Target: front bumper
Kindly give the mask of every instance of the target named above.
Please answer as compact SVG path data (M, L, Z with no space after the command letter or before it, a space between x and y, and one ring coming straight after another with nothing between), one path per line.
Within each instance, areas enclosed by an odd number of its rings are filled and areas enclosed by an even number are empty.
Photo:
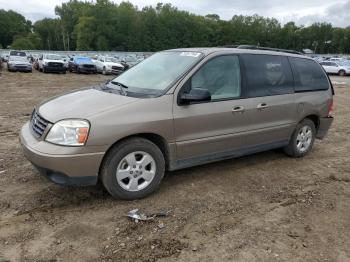
M97 71L96 67L91 67L91 68L89 67L79 66L79 71L82 73L97 73Z
M79 153L79 150L83 150L76 147L67 147L54 145L38 139L31 133L29 122L22 127L20 134L20 140L23 150L24 155L39 171L43 175L53 182L62 185L77 185L81 186L86 185L93 185L97 184L99 168L105 152L89 152Z
M320 120L319 126L316 134L316 138L321 139L323 139L326 135L327 134L330 127L334 119L334 118L330 116L328 117L321 117Z
M66 69L63 65L62 67L48 66L44 66L45 70L45 71L50 72L65 72L66 70Z
M116 69L110 68L106 68L106 72L109 74L113 74L118 75L122 73L124 71L121 69Z

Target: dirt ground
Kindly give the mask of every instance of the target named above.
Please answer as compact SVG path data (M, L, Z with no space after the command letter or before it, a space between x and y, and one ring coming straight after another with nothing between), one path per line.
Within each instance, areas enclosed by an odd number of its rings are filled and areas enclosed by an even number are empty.
M100 75L46 74L36 72L32 74L3 72L0 82L0 261L189 261L350 261L350 78L332 78L336 86L335 107L335 120L328 136L322 141L317 141L311 154L301 159L288 158L279 150L273 151L169 173L164 180L159 191L145 199L129 202L112 199L101 187L65 188L51 183L37 173L23 156L18 139L18 134L21 127L29 118L34 105L45 99L65 91L105 81L108 77ZM147 212L170 209L172 214L164 218L157 218L153 221L135 223L125 217L128 211L136 208Z

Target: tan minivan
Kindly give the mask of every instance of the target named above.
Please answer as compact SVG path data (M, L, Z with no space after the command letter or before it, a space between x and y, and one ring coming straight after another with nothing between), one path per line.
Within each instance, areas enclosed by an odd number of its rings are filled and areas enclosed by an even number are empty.
M144 197L158 188L166 170L174 170L282 147L289 156L302 157L312 149L315 138L324 138L332 122L333 88L329 79L320 65L312 59L300 55L282 52L228 48L191 48L159 52L109 82L59 96L38 105L34 110L30 121L23 126L20 136L25 156L43 174L53 182L64 185L95 185L99 178L112 196L124 199L135 199Z

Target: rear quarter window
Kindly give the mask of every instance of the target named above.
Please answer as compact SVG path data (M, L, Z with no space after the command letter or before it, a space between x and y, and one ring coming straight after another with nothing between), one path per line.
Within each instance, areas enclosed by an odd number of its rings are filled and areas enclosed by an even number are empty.
M289 57L290 62L292 66L295 82L295 92L304 92L313 91L328 90L330 85L329 84L328 78L326 74L318 63L312 60L308 59L301 58Z

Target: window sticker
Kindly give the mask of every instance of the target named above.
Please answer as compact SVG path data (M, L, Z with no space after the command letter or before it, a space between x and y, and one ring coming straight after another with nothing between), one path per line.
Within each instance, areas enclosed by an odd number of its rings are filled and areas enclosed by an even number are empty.
M184 56L197 57L201 55L201 53L197 52L182 52L181 51L180 56Z

